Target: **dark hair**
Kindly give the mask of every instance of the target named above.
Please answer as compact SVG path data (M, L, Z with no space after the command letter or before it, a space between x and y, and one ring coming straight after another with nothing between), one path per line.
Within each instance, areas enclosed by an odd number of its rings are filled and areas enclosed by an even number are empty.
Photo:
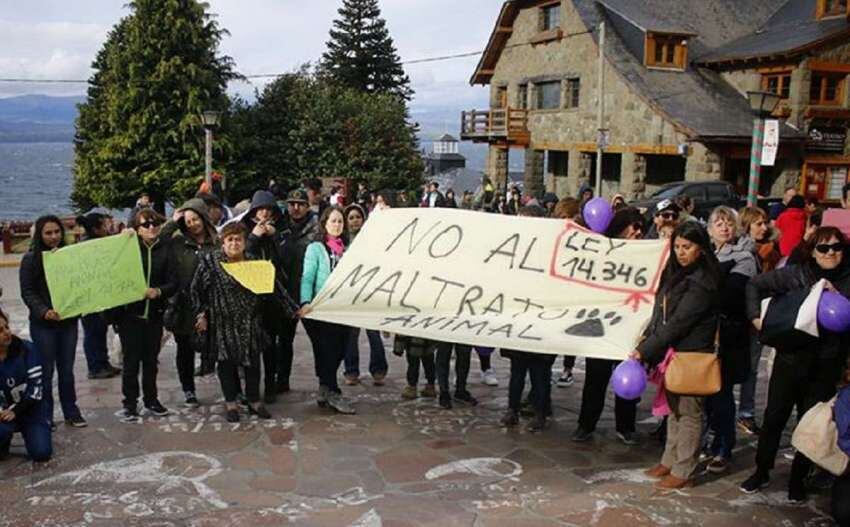
M705 228L697 222L689 221L680 224L674 231L671 237L670 244L671 249L675 247L676 238L682 238L698 245L701 250L701 256L694 265L702 268L705 274L704 283L707 287L715 289L719 287L722 276L719 263L711 245L709 236ZM666 283L671 280L677 280L687 270L679 264L675 254L671 254L662 276L662 283Z
M248 231L244 224L239 221L233 221L224 225L221 232L219 237L222 241L229 236L238 235L243 237L243 239L247 239Z
M518 216L531 217L545 217L546 214L544 209L538 205L526 205L521 207L518 211Z
M316 192L321 192L322 188L322 181L318 178L309 178L304 180L303 185L306 189L312 190Z
M130 223L131 227L135 230L138 229L140 225L146 221L153 221L160 225L166 222L166 218L151 208L142 208L135 213Z
M334 211L339 212L342 217L344 222L346 217L343 209L338 206L328 206L322 213L319 219L317 232L314 238L314 241L324 242L327 233L326 224L330 216Z
M805 206L805 201L803 197L798 195L794 195L788 202L787 207L789 209L795 208L796 209L803 209Z
M850 192L850 183L846 183L842 188L842 199L846 199L848 192Z
M809 215L809 225L813 225L819 227L822 225L823 215L823 209L817 209Z
M33 238L31 244L31 250L38 252L42 251L47 248L42 239L42 232L47 223L55 223L60 227L61 237L58 247L65 247L65 227L61 220L56 215L45 215L38 218L35 223Z
M605 236L612 238L616 238L628 227L635 224L639 224L643 232L647 232L644 217L637 208L631 207L626 207L616 211L608 227L605 232Z
M681 209L686 210L693 205L693 201L691 197L685 195L681 195L674 199L675 202Z
M559 200L552 212L551 217L561 219L573 219L580 214L580 203L578 199L573 197L565 197Z
M108 216L100 213L92 213L79 216L75 219L75 223L83 228L87 237L92 238L96 237L95 230L103 226L104 222Z
M817 264L812 254L818 244L825 242L834 237L843 245L847 246L847 239L841 230L833 226L819 226L809 240L803 242L802 246L801 265L806 265L813 266L812 269L817 269ZM842 260L842 265L847 264L846 260Z
M347 223L348 214L353 210L356 210L360 213L361 217L365 220L367 216L365 209L361 205L356 203L353 203L346 206L343 211L343 215Z

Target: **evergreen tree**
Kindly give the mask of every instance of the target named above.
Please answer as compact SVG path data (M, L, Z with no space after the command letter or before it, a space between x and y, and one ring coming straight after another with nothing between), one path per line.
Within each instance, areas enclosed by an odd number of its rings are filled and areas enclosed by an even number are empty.
M228 80L235 77L231 58L217 54L218 45L224 33L205 11L206 5L196 0L136 0L128 4L132 12L114 27L93 63L94 73L90 80L86 101L80 105L76 127L73 202L80 210L95 205L114 207L129 207L141 191L148 191L158 200L180 201L195 191L202 177L204 165L203 135L199 116L203 110L227 108L225 89ZM216 141L217 155L228 149L227 141Z
M338 11L340 17L334 21L327 44L327 50L323 55L321 63L321 73L342 86L369 93L392 94L409 101L413 94L408 76L404 72L401 62L380 11L377 0L343 0L343 5Z

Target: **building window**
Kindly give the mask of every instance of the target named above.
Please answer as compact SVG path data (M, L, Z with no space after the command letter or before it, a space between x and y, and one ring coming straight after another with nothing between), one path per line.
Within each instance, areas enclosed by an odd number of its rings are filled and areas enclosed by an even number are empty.
M518 86L517 99L517 108L522 109L528 109L528 84L522 84Z
M535 109L543 110L550 109L559 109L561 106L561 81L552 81L550 82L544 82L536 84L535 87L537 93Z
M812 73L810 91L810 103L813 105L824 105L833 106L842 104L845 80L845 74L841 73L828 73L816 71Z
M850 5L848 5L848 0L818 0L817 9L817 18L846 15L850 15Z
M762 75L762 89L767 92L773 93L780 96L783 101L790 98L791 72L783 72L781 73L774 73Z
M498 86L495 95L494 108L504 108L508 107L507 102L508 91L506 86Z
M566 84L566 91L565 102L567 108L578 108L580 99L580 79L575 78L573 79L567 79Z
M646 65L652 67L676 69L684 70L687 62L687 37L682 35L664 35L647 33L646 42Z
M557 29L560 25L560 1L559 3L543 6L540 11L540 31L547 31Z

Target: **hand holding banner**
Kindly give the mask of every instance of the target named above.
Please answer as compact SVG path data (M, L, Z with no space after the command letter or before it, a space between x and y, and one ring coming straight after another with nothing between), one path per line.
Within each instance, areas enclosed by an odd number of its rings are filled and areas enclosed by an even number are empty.
M667 241L631 241L611 239L562 220L514 217L448 209L391 209L371 217L313 302L310 317L357 327L401 333L437 340L549 353L623 359L631 352L648 320L661 273L670 251Z
M93 313L141 300L147 288L142 270L141 255L135 232L128 230L129 234L120 234L68 246L52 252L43 252L44 271L54 310L64 319L83 314Z

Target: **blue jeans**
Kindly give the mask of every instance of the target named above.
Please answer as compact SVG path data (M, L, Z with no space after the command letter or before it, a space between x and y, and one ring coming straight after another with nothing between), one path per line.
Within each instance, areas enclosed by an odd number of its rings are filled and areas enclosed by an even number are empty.
M730 460L736 441L735 404L732 384L724 382L721 392L705 398L705 410L704 414L708 424L704 429L703 443L705 443L708 429L713 430L714 436L708 451L714 456Z
M755 335L751 339L751 347L750 351L751 361L751 369L750 374L746 381L740 385L740 397L738 409L738 416L741 418L748 418L752 419L755 415L755 395L758 378L758 368L762 353L763 347Z
M94 374L103 371L109 367L107 340L108 325L99 313L84 315L81 319L84 334L83 341L83 345L89 374Z
M73 370L75 358L78 332L78 327L76 319L71 323L66 322L55 326L34 322L30 322L30 334L35 345L41 354L43 362L43 389L46 406L46 414L51 421L54 415L53 384L54 369L58 375L58 391L63 414L66 420L76 417L81 417L81 413L76 402L75 382Z
M388 370L388 365L386 357L385 350L379 331L370 330L366 330L366 334L369 342L370 350L369 372L373 375L378 374L385 374ZM344 361L345 367L344 375L359 376L360 372L359 367L359 342L360 328L352 328L346 343L345 357Z
M10 422L0 422L0 451L6 452L14 433L18 432L22 434L28 456L35 461L47 461L52 455L51 423L46 414L46 405L43 401L28 412L24 417L18 417Z

